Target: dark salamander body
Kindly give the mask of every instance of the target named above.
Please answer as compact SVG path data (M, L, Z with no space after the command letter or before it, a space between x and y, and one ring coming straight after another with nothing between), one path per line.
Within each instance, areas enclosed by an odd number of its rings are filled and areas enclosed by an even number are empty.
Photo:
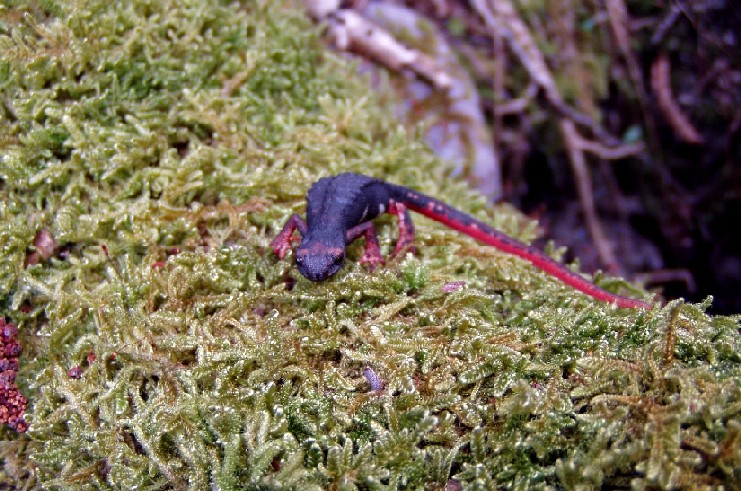
M414 227L408 210L417 212L505 252L518 256L574 288L601 301L614 303L620 307L651 309L652 304L610 293L598 287L541 252L436 199L402 186L394 185L372 177L351 173L345 173L336 176L319 179L307 193L307 221L305 222L296 214L290 217L282 230L271 243L274 252L282 259L296 240L293 234L297 228L302 237L294 255L301 274L311 281L319 281L334 275L344 264L346 245L362 235L366 242L365 252L360 261L373 267L384 262L371 220L383 213L397 214L399 222L399 236L394 254L414 248Z

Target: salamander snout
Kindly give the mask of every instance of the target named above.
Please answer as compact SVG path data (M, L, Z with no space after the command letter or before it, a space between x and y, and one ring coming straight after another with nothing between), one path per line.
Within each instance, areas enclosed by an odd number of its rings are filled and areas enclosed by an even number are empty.
M345 257L345 252L344 248L327 246L318 242L307 247L299 246L296 250L295 257L298 268L302 275L311 281L320 281L328 278L337 273L344 263Z

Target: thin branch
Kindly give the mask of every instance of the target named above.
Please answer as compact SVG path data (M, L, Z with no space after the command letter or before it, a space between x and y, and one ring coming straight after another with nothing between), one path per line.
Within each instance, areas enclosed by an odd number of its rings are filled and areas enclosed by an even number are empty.
M601 261L611 273L619 270L618 263L610 242L603 230L595 209L591 175L587 166L582 147L580 145L581 138L578 134L573 122L566 119L561 119L560 124L576 181L577 189L586 224Z
M670 11L657 27L651 39L651 43L655 45L661 43L666 34L682 13L682 9L680 5L675 2L671 7Z
M689 119L685 116L673 97L671 88L670 75L671 68L668 56L663 52L654 61L651 68L651 86L658 102L658 106L665 118L677 135L683 140L689 143L696 144L702 143L703 139L699 133L694 127Z
M577 133L577 136L579 140L578 144L582 150L589 152L604 160L617 160L639 155L645 150L645 146L641 143L626 144L614 147L606 147L597 142L587 140Z
M354 10L341 8L339 2L332 1L304 0L309 14L317 20L326 22L329 35L336 47L341 50L356 53L397 72L407 69L431 83L437 90L446 91L452 86L452 78L433 58L415 49L405 46L387 31L373 22L367 19Z

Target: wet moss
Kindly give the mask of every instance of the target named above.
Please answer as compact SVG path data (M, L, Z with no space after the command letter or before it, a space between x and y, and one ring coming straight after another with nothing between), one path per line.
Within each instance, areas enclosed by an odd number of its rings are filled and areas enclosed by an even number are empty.
M361 246L351 246L347 267L329 282L311 283L299 275L290 261L277 261L267 246L289 214L303 211L303 195L316 177L350 170L370 173L435 194L525 241L533 238L536 227L507 206L493 211L461 184L443 184L439 162L372 97L348 64L323 48L314 27L287 2L222 3L197 0L156 3L140 0L118 9L109 2L79 0L75 2L23 2L0 8L0 197L0 314L19 324L24 351L17 383L29 399L29 433L18 437L3 429L1 482L24 488L72 489L441 488L452 478L467 487L564 488L627 486L689 489L704 485L732 486L739 478L741 392L738 319L710 316L708 306L677 302L651 312L622 311L596 303L517 260L482 247L425 219L417 219L419 255L394 258L373 274L358 265ZM25 264L40 229L48 229L57 243L53 256L37 264ZM384 253L393 249L394 222L384 218L378 228ZM385 391L371 394L362 370L369 365L384 380ZM623 289L625 283L599 278L606 288ZM74 366L83 370L79 380L67 375Z

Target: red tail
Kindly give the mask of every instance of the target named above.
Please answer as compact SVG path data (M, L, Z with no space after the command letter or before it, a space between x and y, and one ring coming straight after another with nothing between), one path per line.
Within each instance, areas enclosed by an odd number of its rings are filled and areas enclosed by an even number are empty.
M602 289L549 257L542 252L492 228L488 225L455 209L436 199L422 195L413 191L406 191L403 201L410 209L500 250L525 259L546 273L557 278L566 284L594 298L604 302L614 303L621 308L635 308L652 309L652 305L646 302L617 295Z

